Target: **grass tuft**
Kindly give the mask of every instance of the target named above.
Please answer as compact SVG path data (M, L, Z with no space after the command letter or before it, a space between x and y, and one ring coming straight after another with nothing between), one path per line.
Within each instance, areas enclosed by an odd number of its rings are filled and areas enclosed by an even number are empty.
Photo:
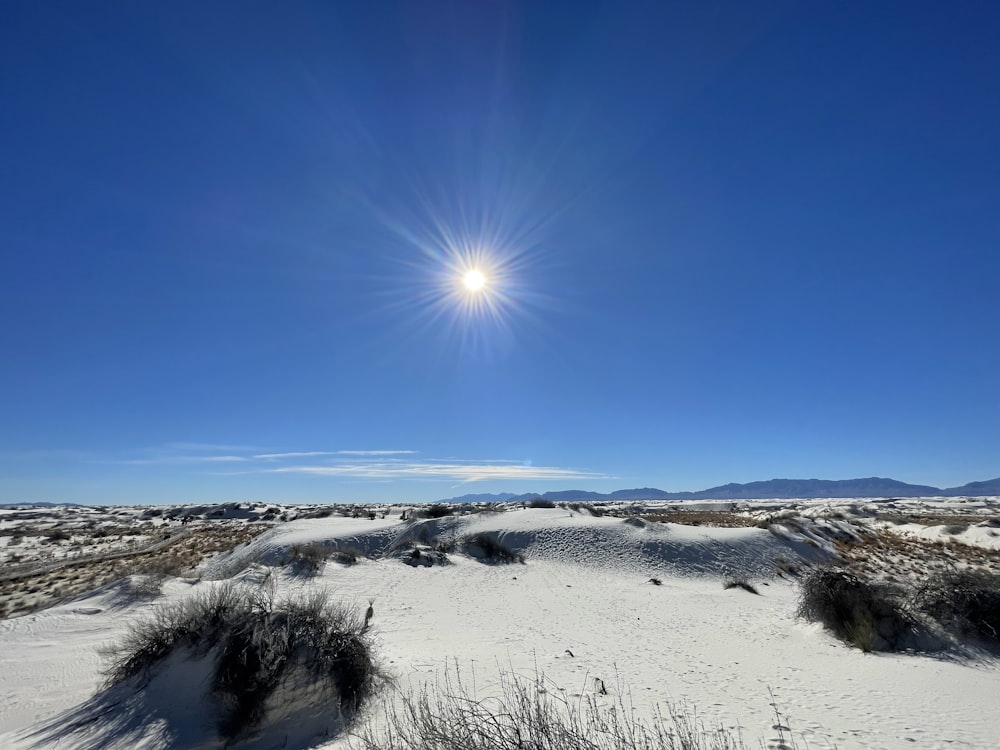
M134 681L137 690L145 688L158 666L175 653L212 660L211 694L220 707L219 733L228 741L265 722L267 701L285 677L293 675L300 681L303 674L325 699L331 700L347 717L353 716L374 691L380 673L374 661L366 626L360 615L330 601L325 593L275 603L272 596L257 590L226 583L200 595L158 608L150 619L133 624L124 638L106 651L106 678L108 686Z
M483 700L463 682L457 671L444 677L444 684L401 696L400 701L385 701L384 720L370 722L352 740L354 750L570 750L743 750L747 748L738 731L706 726L689 705L670 705L649 723L638 717L628 700L620 697L612 708L603 709L594 695L575 699L547 684L544 678L527 679L507 673L500 674L501 696ZM798 746L783 726L781 747L792 750Z
M759 595L759 591L750 583L744 578L740 577L738 578L730 579L724 583L724 589L729 590L735 588L740 588L752 594Z

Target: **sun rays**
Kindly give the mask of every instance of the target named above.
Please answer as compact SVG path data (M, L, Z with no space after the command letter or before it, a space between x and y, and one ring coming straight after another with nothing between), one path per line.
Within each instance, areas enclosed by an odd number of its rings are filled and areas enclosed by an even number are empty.
M511 197L518 192L507 187L477 185L476 190L431 191L411 182L411 199L403 206L378 210L380 222L395 238L391 252L398 271L382 283L383 311L393 313L398 327L390 334L395 341L421 339L430 336L459 347L464 352L491 359L509 349L516 337L529 329L533 336L545 331L548 313L559 304L556 295L542 291L550 271L543 245L558 211L542 202L534 204Z

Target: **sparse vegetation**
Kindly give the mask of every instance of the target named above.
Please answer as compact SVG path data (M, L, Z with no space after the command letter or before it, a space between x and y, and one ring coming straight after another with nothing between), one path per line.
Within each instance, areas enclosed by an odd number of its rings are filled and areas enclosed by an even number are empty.
M51 605L66 597L77 596L129 576L137 576L122 586L121 596L127 598L155 598L167 577L188 575L209 555L228 550L251 539L265 529L265 525L216 521L199 528L196 533L179 536L165 546L154 551L132 550L127 541L108 552L67 557L53 562L38 558L38 552L42 547L36 546L31 557L12 571L8 566L0 580L0 600L7 600L9 616L22 615ZM93 527L92 536L100 544L113 541L112 537L127 527ZM34 529L24 537L44 538L49 532ZM143 535L148 531L143 524L132 530ZM7 563L17 562L14 555L7 554ZM34 594L29 599L23 594Z
M383 707L384 721L367 724L351 744L360 750L560 750L741 750L747 747L738 732L717 727L707 728L688 704L668 705L665 714L658 714L652 722L641 720L623 698L610 710L603 710L593 696L571 700L565 692L554 689L541 677L529 681L509 674L501 674L501 695L495 699L483 700L467 687L457 674L446 676L444 685L403 696L398 705L388 700ZM781 748L794 750L797 746L786 727L781 727Z
M305 598L275 603L272 596L257 590L224 583L207 593L158 608L151 618L132 625L125 638L107 650L107 685L130 683L142 691L160 665L173 655L212 660L211 691L220 708L219 734L230 740L265 722L267 701L286 677L295 676L296 688L313 688L316 700L332 702L349 719L375 691L380 674L373 657L367 629L360 615L330 601L324 592Z

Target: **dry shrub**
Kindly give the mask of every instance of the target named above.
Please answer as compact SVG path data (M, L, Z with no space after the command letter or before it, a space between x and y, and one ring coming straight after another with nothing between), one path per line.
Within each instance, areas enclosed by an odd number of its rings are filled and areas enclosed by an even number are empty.
M1000 575L981 571L960 571L941 574L932 578L917 591L915 598L917 608L934 619L947 629L962 636L970 636L994 646L1000 646Z
M455 511L455 507L445 504L439 504L430 505L420 510L420 515L425 518L432 519L442 518L448 516L453 515Z
M526 505L527 508L538 509L551 509L556 507L556 504L552 501L541 497L537 497L528 501Z
M797 615L807 620L820 623L840 639L865 651L896 651L912 646L918 625L901 607L897 591L886 584L879 584L864 580L846 571L833 568L822 568L813 571L803 578Z
M334 550L332 554L332 559L341 564L349 566L355 564L360 560L365 558L365 554L357 548L352 546L342 546Z
M308 577L315 576L322 572L331 551L320 543L293 545L290 549L290 558L287 564L293 574Z
M462 546L469 555L489 564L504 564L519 563L524 564L524 557L503 544L499 539L487 532L476 534L462 538Z

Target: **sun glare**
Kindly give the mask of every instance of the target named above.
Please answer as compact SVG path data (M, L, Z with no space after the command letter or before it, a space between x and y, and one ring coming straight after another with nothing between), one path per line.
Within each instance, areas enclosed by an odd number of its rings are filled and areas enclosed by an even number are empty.
M482 290L486 282L485 276L478 270L473 269L468 271L464 276L463 282L466 289L470 292L474 293Z

